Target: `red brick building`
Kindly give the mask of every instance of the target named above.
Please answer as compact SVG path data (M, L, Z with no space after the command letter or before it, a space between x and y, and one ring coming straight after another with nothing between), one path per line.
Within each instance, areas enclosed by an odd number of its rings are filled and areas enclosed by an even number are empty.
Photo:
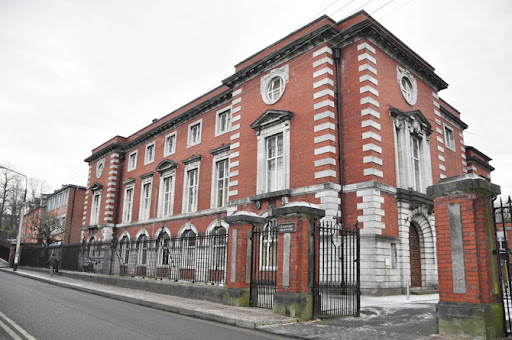
M341 213L346 224L358 222L361 229L361 284L364 294L387 294L403 292L409 280L413 287L437 287L437 273L433 202L426 194L426 188L444 178L471 172L488 178L490 173L489 158L477 150L464 144L463 131L468 127L461 119L461 114L442 99L438 93L449 85L436 74L434 68L363 11L339 22L323 16L235 65L235 73L223 81L221 86L161 118L128 137L117 136L94 149L86 161L90 167L82 225L82 241L111 240L115 229L118 239L156 238L162 232L172 235L210 231L218 227L230 228L223 218L236 212L247 211L266 217L270 206L280 207L291 202L307 202L325 210L327 220Z
M86 188L75 185L64 185L59 189L54 191L53 193L44 195L39 204L24 215L22 234L22 241L29 243L37 243L38 231L42 222L46 222L56 241L61 241L65 244L80 242L81 238L82 217L84 209L84 205Z

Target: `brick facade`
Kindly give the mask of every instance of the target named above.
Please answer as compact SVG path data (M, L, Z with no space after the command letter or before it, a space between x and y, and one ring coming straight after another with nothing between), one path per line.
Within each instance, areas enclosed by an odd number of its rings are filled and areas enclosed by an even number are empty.
M426 188L444 178L468 172L468 158L462 132L468 127L460 120L460 114L437 94L447 86L430 65L363 11L337 23L324 16L305 26L235 66L235 74L223 81L223 85L143 128L129 137L117 136L94 149L86 161L90 166L82 223L82 241L107 240L124 235L134 240L143 228L151 239L162 225L169 234L176 235L187 229L205 232L237 211L248 211L265 217L269 207L280 207L290 202L308 202L326 211L326 219L331 219L343 209L344 223L353 224L358 221L361 228L361 281L363 293L386 294L403 292L411 273L409 253L409 229L412 225L419 232L421 250L421 287L437 288L437 272L433 202L426 194ZM232 227L230 237L236 229L239 245L247 242L246 228ZM244 262L246 247L237 249L236 259ZM477 174L487 177L492 169L482 166ZM236 283L241 285L246 273L236 271ZM338 67L334 53L338 47L342 55ZM223 124L225 110L229 110L229 123ZM228 160L227 172L223 169L223 160ZM101 163L105 170L97 172Z

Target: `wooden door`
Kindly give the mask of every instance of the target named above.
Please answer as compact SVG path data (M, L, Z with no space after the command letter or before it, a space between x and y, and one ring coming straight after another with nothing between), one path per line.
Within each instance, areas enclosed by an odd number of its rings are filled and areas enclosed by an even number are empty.
M409 235L410 257L411 279L411 287L421 287L422 278L421 277L421 250L419 236L418 232L415 226L411 225L409 229Z

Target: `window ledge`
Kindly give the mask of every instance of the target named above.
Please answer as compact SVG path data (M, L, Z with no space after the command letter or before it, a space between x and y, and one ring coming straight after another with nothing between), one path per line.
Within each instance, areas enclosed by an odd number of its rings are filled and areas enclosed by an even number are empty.
M292 194L290 189L286 189L284 190L280 190L267 193L260 194L252 196L249 197L249 200L254 202L255 201L267 200L282 197L288 197Z

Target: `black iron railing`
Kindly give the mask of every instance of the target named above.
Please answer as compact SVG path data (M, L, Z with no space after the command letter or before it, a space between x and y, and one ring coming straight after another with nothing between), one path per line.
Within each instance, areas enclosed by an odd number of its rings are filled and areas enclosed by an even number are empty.
M315 230L315 260L313 298L314 313L316 317L324 317L346 315L359 316L360 306L360 236L357 223L353 226L346 226L340 223L332 221L322 221L317 223Z

